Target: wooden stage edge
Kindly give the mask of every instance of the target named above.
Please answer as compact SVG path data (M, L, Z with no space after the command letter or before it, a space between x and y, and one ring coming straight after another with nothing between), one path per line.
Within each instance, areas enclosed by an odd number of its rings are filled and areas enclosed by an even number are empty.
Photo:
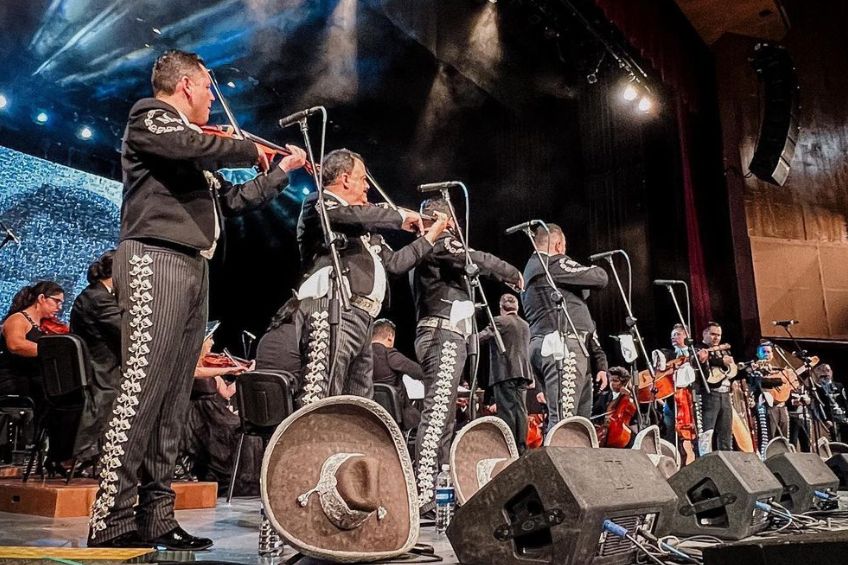
M88 516L97 490L97 482L91 479L75 479L67 486L63 479L55 479L41 480L38 476L25 483L18 479L0 479L0 511L4 512L60 518ZM216 506L218 487L216 482L173 482L172 487L176 493L175 510L212 508Z

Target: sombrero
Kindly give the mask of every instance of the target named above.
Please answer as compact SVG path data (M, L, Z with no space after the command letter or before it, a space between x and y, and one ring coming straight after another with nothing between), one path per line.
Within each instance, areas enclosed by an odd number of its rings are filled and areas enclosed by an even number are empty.
M573 416L560 421L546 434L544 446L549 447L579 447L598 448L599 446L596 429L589 419L579 416Z
M644 452L659 470L665 478L668 478L679 470L678 455L676 458L677 451L671 443L664 447L660 434L658 425L652 425L643 429L636 435L632 449ZM673 453L668 452L668 448L672 449Z
M412 466L402 433L388 412L371 400L354 396L337 396L317 401L298 410L281 423L271 438L264 455L261 473L261 497L270 523L289 544L307 556L339 562L355 562L388 559L405 553L416 544L419 532L417 494Z
M513 461L518 458L518 450L510 429L502 419L492 416L486 416L475 420L460 430L451 446L450 455L450 472L455 489L457 502L461 505Z

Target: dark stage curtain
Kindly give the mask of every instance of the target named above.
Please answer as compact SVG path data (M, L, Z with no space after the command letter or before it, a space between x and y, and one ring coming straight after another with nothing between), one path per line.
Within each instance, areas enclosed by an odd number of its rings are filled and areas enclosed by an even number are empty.
M684 195L694 327L701 328L712 316L710 295L695 197L696 184L693 172L692 156L695 150L690 113L700 111L703 87L695 76L705 48L685 18L672 1L644 0L594 0L608 18L624 35L631 45L639 51L642 58L651 64L663 82L674 93L677 124L679 133L679 151Z

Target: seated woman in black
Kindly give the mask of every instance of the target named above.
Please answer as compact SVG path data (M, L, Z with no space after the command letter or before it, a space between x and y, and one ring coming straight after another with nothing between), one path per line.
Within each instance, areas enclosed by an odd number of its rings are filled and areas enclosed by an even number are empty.
M55 317L61 309L64 302L64 291L57 283L50 281L41 281L21 289L14 297L0 329L0 395L16 395L27 396L33 399L37 409L42 405L44 397L37 357L38 350L37 341L44 333L41 327L42 322Z

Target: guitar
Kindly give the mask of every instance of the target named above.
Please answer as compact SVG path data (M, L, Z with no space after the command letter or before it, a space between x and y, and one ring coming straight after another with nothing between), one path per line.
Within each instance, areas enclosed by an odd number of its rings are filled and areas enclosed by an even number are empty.
M804 365L799 368L794 370L790 367L782 369L778 374L784 383L773 388L770 392L775 403L785 403L790 397L791 392L802 385L797 381L796 374L801 375L807 370L808 366ZM820 360L816 355L810 359L810 367L814 366L818 364Z
M733 379L738 373L738 368L735 363L731 363L729 366L723 367L709 367L709 372L707 376L707 383L712 386L718 385L727 378ZM720 344L720 345L702 349L698 351L706 351L710 353L729 350L731 346L728 344Z

